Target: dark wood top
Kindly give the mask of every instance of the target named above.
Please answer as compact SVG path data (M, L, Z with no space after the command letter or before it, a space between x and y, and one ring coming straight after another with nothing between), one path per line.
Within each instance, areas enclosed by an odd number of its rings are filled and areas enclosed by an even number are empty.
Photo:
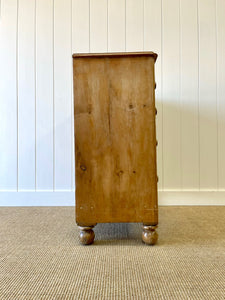
M150 56L154 57L155 62L156 60L158 55L157 54L153 52L148 51L146 52L122 52L104 53L75 53L73 54L73 58L86 57L111 57L128 56Z

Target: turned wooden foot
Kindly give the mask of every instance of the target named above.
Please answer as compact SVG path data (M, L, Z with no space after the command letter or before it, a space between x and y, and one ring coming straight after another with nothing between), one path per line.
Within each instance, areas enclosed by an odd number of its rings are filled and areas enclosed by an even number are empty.
M156 231L157 226L143 225L142 237L142 241L146 244L150 245L154 245L157 241L158 237L158 235Z
M95 234L93 230L91 229L95 226L79 226L80 230L79 237L80 242L84 245L88 245L93 243L94 242Z

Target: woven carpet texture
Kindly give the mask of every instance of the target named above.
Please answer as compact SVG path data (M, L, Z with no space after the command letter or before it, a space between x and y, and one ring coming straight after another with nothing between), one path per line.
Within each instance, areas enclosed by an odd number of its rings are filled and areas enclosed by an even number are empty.
M95 228L95 243L90 246L83 246L79 244L78 235L79 231L75 223L74 207L17 207L9 208L3 206L0 210L0 299L18 300L23 299L151 299L205 299L209 300L218 299L225 299L225 207L159 207L159 240L156 246L147 246L141 242L141 224L98 224Z

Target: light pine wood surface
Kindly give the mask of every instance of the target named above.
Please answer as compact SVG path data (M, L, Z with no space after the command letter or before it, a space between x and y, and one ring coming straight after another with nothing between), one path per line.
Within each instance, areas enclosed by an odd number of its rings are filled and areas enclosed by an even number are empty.
M155 83L154 72L154 63L157 55L150 53L126 54L110 54L74 55L74 88L75 132L76 174L76 220L79 225L92 225L96 223L115 222L141 222L151 225L157 224L157 182L156 159L155 105L154 90Z

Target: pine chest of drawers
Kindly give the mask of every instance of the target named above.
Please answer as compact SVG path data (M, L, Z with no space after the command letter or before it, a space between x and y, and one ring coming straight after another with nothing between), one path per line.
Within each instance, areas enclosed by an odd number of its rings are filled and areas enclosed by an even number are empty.
M75 146L76 198L76 222L80 228L80 241L84 244L91 244L94 240L94 234L93 227L98 223L125 222L143 222L142 240L148 244L154 244L157 239L156 227L158 222L157 184L156 155L156 138L155 117L156 113L155 102L155 89L154 66L158 54L151 52L138 52L136 53L111 53L89 54L74 54L73 59Z

